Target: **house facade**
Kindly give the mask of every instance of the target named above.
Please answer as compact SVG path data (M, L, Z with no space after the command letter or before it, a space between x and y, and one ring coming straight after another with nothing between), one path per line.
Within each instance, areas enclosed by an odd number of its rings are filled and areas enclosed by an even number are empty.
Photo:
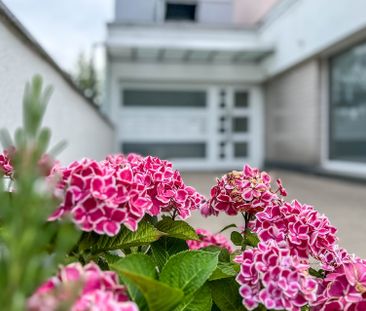
M103 109L116 125L116 148L121 151L156 155L174 160L179 168L193 170L218 170L240 168L245 161L257 166L271 165L322 170L347 174L366 175L366 43L366 2L362 0L282 0L276 1L238 0L116 0L115 20L108 25L107 50L106 98Z

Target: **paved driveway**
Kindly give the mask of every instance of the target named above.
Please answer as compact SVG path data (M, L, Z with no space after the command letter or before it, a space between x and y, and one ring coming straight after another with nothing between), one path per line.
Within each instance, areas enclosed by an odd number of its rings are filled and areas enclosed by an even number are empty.
M341 180L277 170L269 172L273 178L281 178L289 194L289 199L298 199L300 202L312 205L322 213L326 214L334 225L338 228L338 235L340 239L340 245L346 248L350 252L366 258L366 185ZM206 227L214 232L228 224L235 223L239 224L243 223L241 217L230 217L224 216L203 218L196 214L190 219L190 223L196 227ZM202 193L208 195L210 187L215 183L215 177L223 174L222 173L187 173L183 174L185 182L193 186Z

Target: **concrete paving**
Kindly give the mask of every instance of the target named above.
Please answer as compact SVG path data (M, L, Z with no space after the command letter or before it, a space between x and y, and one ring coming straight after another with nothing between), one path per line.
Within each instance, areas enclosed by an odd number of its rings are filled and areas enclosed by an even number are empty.
M297 198L300 202L312 205L318 210L328 216L332 224L338 228L339 244L350 252L362 257L366 259L366 185L342 180L285 171L277 170L269 172L273 178L281 178L289 194L288 199L291 200ZM217 217L202 218L196 212L190 220L191 224L196 227L203 227L215 232L224 226L233 223L242 224L241 216L235 217L229 217L224 215ZM203 194L208 195L211 187L215 182L216 176L222 176L222 172L216 173L183 173L183 177L186 183L192 185ZM230 231L225 234L229 235Z

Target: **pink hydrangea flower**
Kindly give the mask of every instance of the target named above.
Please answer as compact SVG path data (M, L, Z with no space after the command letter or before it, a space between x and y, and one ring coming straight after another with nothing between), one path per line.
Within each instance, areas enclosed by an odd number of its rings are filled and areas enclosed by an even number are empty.
M286 241L293 256L298 256L303 259L307 259L311 256L317 259L323 254L333 250L336 244L337 239L336 234L336 228L330 224L329 220L326 216L322 215L312 207L308 205L302 205L296 200L291 203L277 203L271 204L263 211L256 214L256 218L251 224L251 229L256 233L262 241L274 240L278 242Z
M229 215L237 215L238 213L245 212L252 214L261 211L272 202L279 200L278 191L282 196L287 194L280 181L278 181L279 190L273 191L271 187L271 177L265 172L261 172L256 168L252 168L248 165L245 165L242 172L234 171L225 175L219 179L217 179L217 183L211 190L211 198L206 206L200 210L204 216L213 215L218 215L219 212L224 212Z
M180 218L185 219L190 215L192 210L199 208L206 200L193 188L185 185L178 171L173 170L171 163L152 157L144 158L134 154L109 156L103 161L99 162L88 159L74 162L65 168L55 167L52 174L61 176L56 193L63 201L60 206L48 220L58 219L66 213L71 214L73 221L84 231L93 231L99 234L115 235L119 232L122 224L134 232L137 228L139 221L147 214L155 216L163 212L177 213Z
M5 150L4 150L2 154L0 154L0 171L6 176L10 176L12 175L14 170L11 161L11 155L15 150L15 148L10 148Z
M352 256L343 248L341 248L337 245L336 244L332 250L328 250L325 252L319 255L317 259L320 261L321 267L324 271L331 272L332 272L337 268L344 262L350 260Z
M171 162L154 157L148 156L138 163L135 169L145 175L145 184L148 188L147 192L152 201L153 205L149 212L153 216L157 215L162 212L172 212L176 211L177 215L182 219L188 218L193 210L200 208L205 203L206 199L192 187L185 185L181 176L177 170L173 170Z
M221 234L213 234L207 230L203 229L196 229L196 233L199 235L200 239L199 241L193 240L189 240L188 239L187 244L190 250L195 250L210 246L216 246L227 249L231 254L234 250L233 246L231 244L225 236Z
M120 166L108 165L104 162L99 162L88 159L84 159L81 161L76 161L65 168L58 168L55 173L62 175L58 187L63 196L63 201L60 206L48 220L54 220L60 218L66 213L70 213L75 223L84 231L94 231L100 234L106 234L112 236L116 235L119 231L122 224L132 230L136 230L139 222L144 216L147 210L151 209L152 203L146 192L146 187L144 184L143 175L133 172L132 167L127 162Z
M56 276L52 277L39 287L33 295L28 299L27 306L27 311L56 311L63 305L71 303L70 311L138 311L137 305L129 300L125 287L119 283L117 274L111 271L103 271L94 263L89 263L84 267L79 263L73 263L61 268Z
M361 311L366 310L366 261L358 258L352 258L345 261L331 273L329 273L320 283L317 300L313 302L312 310L317 311Z
M240 271L236 279L240 286L240 294L243 298L243 305L249 310L255 309L259 304L263 304L268 310L279 310L300 311L302 306L306 305L310 301L316 300L317 281L307 274L308 265L301 263L296 257L292 256L286 244L280 245L272 240L266 243L260 242L256 248L245 250L241 255L237 256L235 261L241 265Z

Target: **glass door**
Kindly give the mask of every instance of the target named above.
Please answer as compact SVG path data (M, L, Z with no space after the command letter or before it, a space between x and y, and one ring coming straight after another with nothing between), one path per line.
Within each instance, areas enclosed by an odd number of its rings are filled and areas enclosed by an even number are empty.
M250 89L237 89L228 87L222 89L219 91L218 120L218 160L233 166L234 167L240 166L245 162L250 162L251 152L251 139L253 134L251 130L252 114L252 109L250 101Z

